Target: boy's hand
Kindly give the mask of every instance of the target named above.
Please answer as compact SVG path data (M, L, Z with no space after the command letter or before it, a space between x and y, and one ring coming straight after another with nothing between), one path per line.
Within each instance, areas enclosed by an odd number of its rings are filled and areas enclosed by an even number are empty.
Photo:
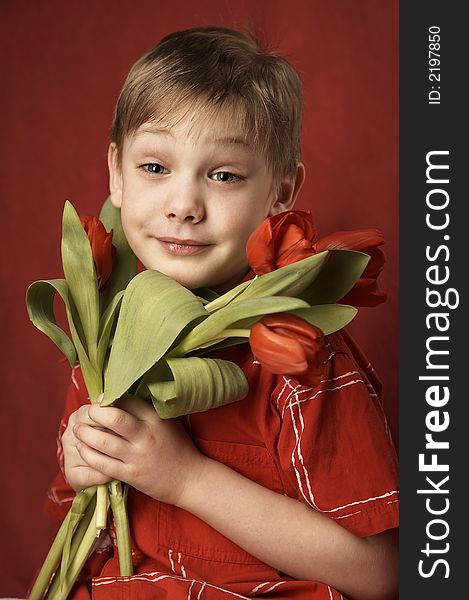
M154 409L144 401L136 397L125 397L118 402L121 408L92 405L86 407L86 415L72 426L74 436L79 440L76 447L80 457L91 472L98 473L110 480L115 479L126 482L147 495L170 504L177 504L185 488L202 469L206 459L196 448L185 431L177 420L163 420L159 418Z
M76 492L80 491L84 488L99 484L103 484L112 481L112 478L93 468L81 458L77 446L80 442L74 433L74 427L78 424L82 425L96 426L96 423L89 418L88 413L89 405L84 405L70 415L67 427L61 439L64 455L64 468L66 480Z

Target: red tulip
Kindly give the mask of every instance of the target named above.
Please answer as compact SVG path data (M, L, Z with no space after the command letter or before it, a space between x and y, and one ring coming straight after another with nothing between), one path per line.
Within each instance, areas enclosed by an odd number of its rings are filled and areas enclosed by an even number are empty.
M365 306L370 307L375 306L385 301L387 296L378 286L377 279L385 263L385 257L379 246L384 243L382 234L376 229L359 229L361 230L343 231L335 232L318 241L315 245L315 252L320 252L326 250L342 249L359 251L370 255L370 259L360 278L345 297L341 299L342 303L358 306Z
M261 275L308 257L315 253L313 246L315 235L313 218L310 213L302 211L287 211L266 219L256 228L247 241L247 253L248 261L255 274Z
M81 216L80 220L88 236L90 243L96 272L98 288L101 292L106 287L112 272L112 267L113 259L116 253L116 248L112 245L113 231L107 232L104 226L96 216Z
M363 273L352 289L340 302L355 306L376 306L386 300L386 294L378 288L377 279L383 267L385 260L384 254L379 247L384 241L381 233L375 229L365 229L335 232L316 242L312 214L302 211L287 211L264 220L249 237L247 244L247 257L252 270L245 277L243 281L256 275L261 275L298 261L325 250L342 249L360 251L370 255L370 259Z
M254 356L266 370L272 373L293 376L302 384L316 388L324 374L326 362L329 356L325 338L321 330L298 316L289 314L273 314L265 316L251 328L249 342Z

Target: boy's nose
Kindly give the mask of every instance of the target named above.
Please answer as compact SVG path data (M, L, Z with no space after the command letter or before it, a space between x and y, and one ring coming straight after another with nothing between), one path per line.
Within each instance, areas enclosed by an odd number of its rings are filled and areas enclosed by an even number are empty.
M204 210L203 201L198 197L197 193L194 189L190 190L179 190L175 191L173 198L167 200L165 213L167 218L172 221L181 222L191 221L192 223L196 223L202 220L205 214Z

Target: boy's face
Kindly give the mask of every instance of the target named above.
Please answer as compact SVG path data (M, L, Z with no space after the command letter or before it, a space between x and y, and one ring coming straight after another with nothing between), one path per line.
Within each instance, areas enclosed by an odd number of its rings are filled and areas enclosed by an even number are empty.
M240 132L228 130L227 126L213 122L200 125L184 120L168 129L146 123L124 141L119 168L116 147L111 143L109 155L111 198L114 205L120 208L123 228L130 246L146 268L163 272L188 288L209 287L222 293L236 285L248 270L245 247L248 237L264 218L292 207L302 181L292 182L282 188L282 198L278 197L272 176L264 158L243 143Z

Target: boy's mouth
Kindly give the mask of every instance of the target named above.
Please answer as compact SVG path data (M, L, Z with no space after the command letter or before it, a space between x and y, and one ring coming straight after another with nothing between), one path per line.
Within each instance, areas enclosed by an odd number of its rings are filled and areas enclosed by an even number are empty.
M196 240L188 239L166 238L157 238L161 246L169 253L175 255L193 255L201 252L212 244L205 244Z

